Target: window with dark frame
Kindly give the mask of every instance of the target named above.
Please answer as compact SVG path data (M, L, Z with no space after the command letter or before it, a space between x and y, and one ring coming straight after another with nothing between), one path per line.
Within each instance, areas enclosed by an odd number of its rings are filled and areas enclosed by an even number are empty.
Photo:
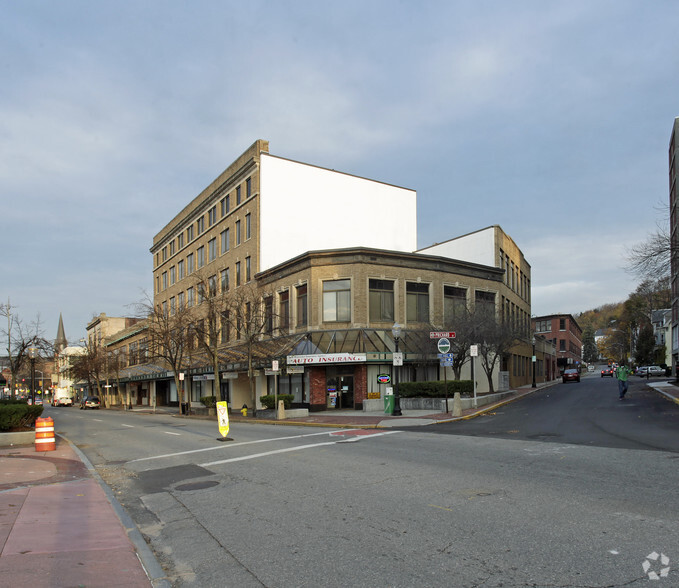
M376 279L369 279L369 320L372 322L392 322L394 319L394 281L390 280Z
M406 319L410 322L429 322L429 284L418 282L406 282Z

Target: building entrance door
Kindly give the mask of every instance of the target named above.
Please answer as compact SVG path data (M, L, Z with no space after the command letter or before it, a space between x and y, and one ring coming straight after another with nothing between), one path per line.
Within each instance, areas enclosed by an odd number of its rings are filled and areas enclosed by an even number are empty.
M336 368L327 368L326 373L326 384L328 408L343 409L354 409L354 381L353 368L346 368L338 367Z

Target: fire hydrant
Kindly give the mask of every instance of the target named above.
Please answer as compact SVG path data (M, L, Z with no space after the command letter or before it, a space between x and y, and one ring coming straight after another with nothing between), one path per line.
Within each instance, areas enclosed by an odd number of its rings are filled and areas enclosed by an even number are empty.
M247 411L248 409L246 404L244 404L240 412L242 412L241 413L243 417L247 417Z

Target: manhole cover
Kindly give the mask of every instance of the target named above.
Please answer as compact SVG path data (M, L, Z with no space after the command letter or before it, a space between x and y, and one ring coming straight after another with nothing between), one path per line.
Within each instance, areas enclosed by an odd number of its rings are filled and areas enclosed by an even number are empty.
M219 483L216 481L203 481L201 482L196 482L184 484L177 486L174 490L183 491L189 491L205 489L213 487Z

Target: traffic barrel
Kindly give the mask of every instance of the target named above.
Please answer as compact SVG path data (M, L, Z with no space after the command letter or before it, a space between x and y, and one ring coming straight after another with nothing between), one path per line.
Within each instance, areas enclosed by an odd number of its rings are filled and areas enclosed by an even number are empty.
M35 431L36 435L35 440L35 449L39 452L56 450L53 419L50 416L45 418L37 418L35 424Z

